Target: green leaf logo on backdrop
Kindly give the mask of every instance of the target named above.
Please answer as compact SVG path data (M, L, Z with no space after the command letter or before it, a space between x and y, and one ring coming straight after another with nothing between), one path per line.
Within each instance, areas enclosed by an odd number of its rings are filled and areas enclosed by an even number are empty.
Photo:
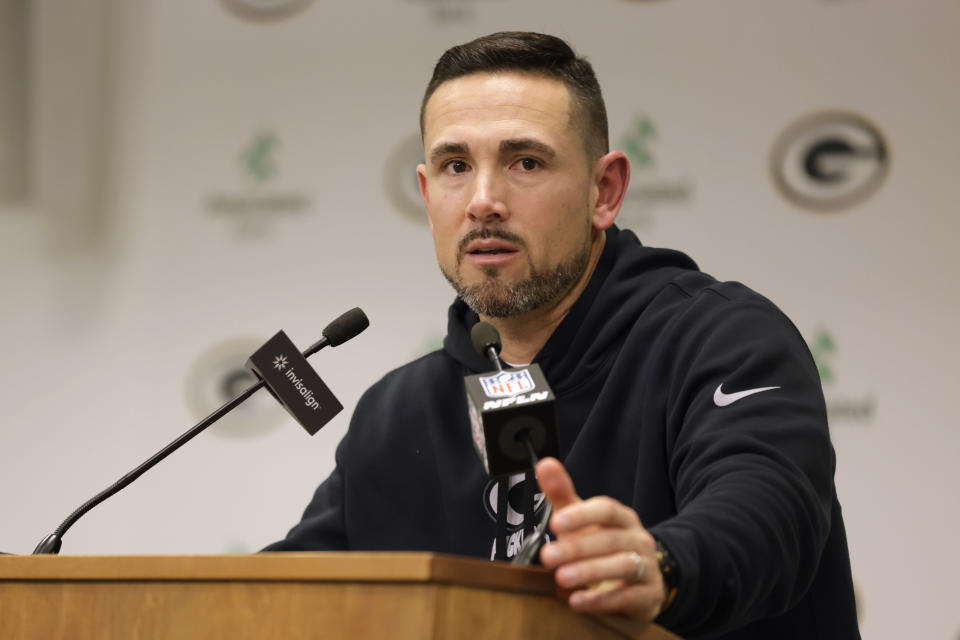
M832 425L843 424L853 424L866 425L873 421L876 403L872 393L866 392L852 393L846 385L842 385L837 374L836 360L839 355L838 343L833 334L824 327L817 329L808 344L822 383L829 421Z
M834 383L835 379L830 361L833 355L836 351L836 345L833 338L829 332L824 329L820 329L815 335L809 346L817 367L821 380L822 384L826 385L830 385Z
M660 209L686 205L691 201L695 190L693 180L685 177L678 178L664 176L654 151L654 144L660 141L660 130L652 118L645 113L639 113L634 116L629 127L618 139L618 145L628 156L633 174L624 202L620 218L622 226L635 228L648 227L653 223L653 214Z
M243 150L241 154L241 162L244 169L253 180L263 182L275 176L277 172L272 156L274 150L279 142L276 136L272 131L265 130L255 134L252 140Z
M635 117L632 128L621 137L620 145L630 160L632 169L637 170L655 166L655 160L648 142L657 138L657 130L651 119L644 115Z
M239 172L238 183L229 189L218 190L204 199L204 207L211 215L228 220L236 233L249 237L264 237L278 218L305 213L311 206L311 197L301 190L291 189L284 185L278 165L278 154L283 147L279 134L269 128L262 128L254 132L246 143L241 146L237 155Z

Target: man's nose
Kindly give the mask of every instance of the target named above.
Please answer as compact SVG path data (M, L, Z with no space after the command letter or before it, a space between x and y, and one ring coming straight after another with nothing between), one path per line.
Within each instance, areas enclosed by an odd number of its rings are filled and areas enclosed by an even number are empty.
M466 213L473 220L484 222L505 221L509 216L509 211L505 199L505 186L492 170L477 173L474 183L474 191L468 204Z

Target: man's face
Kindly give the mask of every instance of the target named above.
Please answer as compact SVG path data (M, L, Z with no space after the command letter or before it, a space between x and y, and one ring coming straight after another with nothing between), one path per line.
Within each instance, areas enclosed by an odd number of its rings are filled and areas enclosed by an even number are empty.
M425 165L418 167L418 178L430 221L440 268L459 294L476 312L489 317L511 317L542 307L569 291L586 270L590 248L592 200L597 197L592 184L592 167L580 134L571 124L571 100L568 89L558 80L520 73L479 73L451 80L439 86L426 105L424 120Z

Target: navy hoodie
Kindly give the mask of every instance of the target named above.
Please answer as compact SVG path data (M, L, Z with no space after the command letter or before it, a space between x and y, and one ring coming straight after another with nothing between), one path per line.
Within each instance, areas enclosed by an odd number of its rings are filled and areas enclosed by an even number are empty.
M607 231L606 246L589 284L534 361L539 364L557 397L558 435L562 459L581 497L608 495L635 509L644 525L672 553L679 567L678 596L657 621L685 638L769 639L859 639L845 534L833 480L835 462L817 370L797 329L770 301L737 283L718 283L681 252L643 247L633 233L612 228ZM479 319L459 298L451 307L445 347L389 373L364 394L336 454L336 469L316 491L301 520L284 539L265 550L423 550L488 558L506 518L514 544L530 526L530 491L519 478L499 484L488 479L472 444L462 376L491 370L490 363L473 350L468 332ZM497 492L512 485L510 499L497 501ZM735 393L772 387L738 398Z

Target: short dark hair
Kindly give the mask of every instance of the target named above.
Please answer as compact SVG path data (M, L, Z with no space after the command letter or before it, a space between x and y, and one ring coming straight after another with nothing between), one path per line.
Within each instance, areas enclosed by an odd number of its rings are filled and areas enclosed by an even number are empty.
M421 136L424 132L424 116L428 100L441 84L460 77L482 72L515 71L548 77L562 81L571 94L571 118L581 131L587 153L594 158L605 154L609 149L607 116L601 90L592 67L586 59L578 56L566 42L554 36L531 32L497 32L448 49L437 62L421 103L420 116Z

